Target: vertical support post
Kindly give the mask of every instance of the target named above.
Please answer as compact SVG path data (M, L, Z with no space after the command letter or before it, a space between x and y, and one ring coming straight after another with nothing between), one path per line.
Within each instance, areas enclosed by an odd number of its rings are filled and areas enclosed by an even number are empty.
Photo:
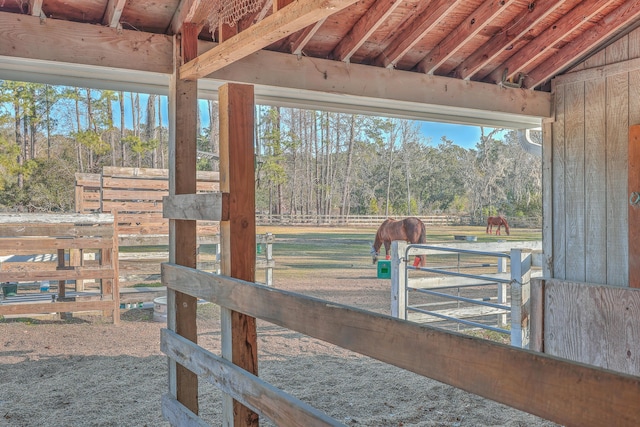
M98 253L99 253L99 263L100 267L104 267L106 265L113 266L113 247L109 248L101 248ZM105 299L105 296L112 296L114 289L113 282L113 278L101 278L103 279L98 279L100 284L100 293L103 300ZM107 317L111 315L111 310L103 310L103 316Z
M69 249L69 265L75 267L82 267L84 264L84 249ZM75 279L75 291L78 292L84 291L84 279Z
M407 263L404 255L405 255L407 244L405 241L392 241L391 248L391 316L405 320L407 319L406 302L407 289L406 276L406 269Z
M497 302L499 304L506 304L507 300L507 284L503 283L498 283ZM507 271L507 258L503 257L497 257L497 274L504 273ZM497 315L498 317L497 321L499 327L504 327L507 323L507 313L502 313Z
M169 195L196 194L196 140L198 107L197 102L197 81L187 81L179 78L179 66L197 56L197 26L185 23L182 29L182 36L174 37L174 71L171 78L169 96ZM167 327L171 330L195 343L197 339L196 316L197 298L167 288ZM196 249L197 245L196 230L196 220L169 220L169 261L179 265L196 268ZM198 376L186 368L170 360L169 365L169 389L176 399L194 413L198 414Z
M256 249L254 151L254 94L253 85L225 84L219 88L220 146L220 191L229 194L229 220L221 222L221 271L223 275L255 283ZM255 318L221 307L221 331L222 357L253 374L258 376L257 349L257 331ZM226 394L223 398L223 426L259 426L259 416Z
M530 317L529 313L530 307L530 287L531 265L531 250L511 249L510 255L511 265L511 345L518 347L525 348L529 348L530 327Z
M64 270L65 266L65 249L57 249L57 270ZM66 294L66 280L58 280L58 298L65 298Z
M76 182L75 191L75 212L78 213L84 213L84 187L80 185Z
M120 304L119 281L119 251L118 228L118 221L117 212L113 212L113 239L112 262L112 267L114 276L113 279L113 300L114 304L113 319L114 324L117 325L120 323Z
M629 195L628 202L628 256L629 270L628 275L629 287L640 288L640 125L634 125L629 127L628 154L628 191Z

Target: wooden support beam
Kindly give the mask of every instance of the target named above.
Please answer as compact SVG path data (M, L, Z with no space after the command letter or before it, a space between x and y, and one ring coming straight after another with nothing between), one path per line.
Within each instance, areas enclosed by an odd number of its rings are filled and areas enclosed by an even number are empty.
M450 10L454 10L464 0L437 0L432 4L415 19L413 23L398 36L391 43L376 59L375 64L381 66L388 68L393 68L400 59L428 33L432 31L444 18Z
M254 111L255 107L253 87L248 85L226 84L219 89L220 147L220 190L229 194L229 221L221 221L221 274L251 282L255 282L256 247L254 155ZM254 375L258 374L256 319L240 312L221 308L222 339L222 356L228 360ZM227 396L223 401L223 419L230 425L241 426L259 426L259 416L248 408Z
M176 37L174 63L176 67L172 76L169 98L169 156L170 160L169 177L169 196L196 194L196 137L198 108L197 101L197 81L186 81L178 78L178 68L183 61L183 54L192 54L197 51L197 35L195 31L188 31L196 25L192 25L181 37ZM197 299L181 292L167 291L168 314L167 319L168 328L193 342L197 342L196 312ZM196 268L196 251L197 245L196 220L169 220L169 259L177 264ZM170 363L169 391L185 406L194 413L198 413L198 377L180 364ZM185 56L184 60L191 59Z
M109 0L107 7L104 14L102 24L114 28L118 28L120 25L120 19L123 10L126 4L126 0Z
M480 6L457 27L451 32L439 43L421 60L417 66L418 70L423 73L432 74L471 39L487 26L508 7L516 1L512 0L503 0L498 2L490 1L482 2Z
M545 19L559 7L564 3L554 0L540 0L538 1L529 3L528 9L525 13L526 17L519 15L510 22L506 24L502 30L492 37L481 47L474 52L458 66L454 69L452 74L464 79L472 78L476 72L480 70L511 46L527 35L529 31Z
M390 114L425 120L438 116L438 120L457 119L462 123L514 127L528 127L540 124L531 117L550 117L550 97L548 93L536 91L506 91L496 85L417 73L314 58L298 57L293 55L261 50L208 76L214 80L260 85L255 88L271 101L287 98L286 102L296 101L307 108L327 108L358 113L386 115ZM23 77L31 72L37 73L38 81L44 80L54 84L76 84L80 81L93 87L120 87L124 84L155 93L166 93L166 76L171 74L173 60L172 41L168 36L125 30L118 31L98 26L48 19L42 25L39 18L0 12L0 56L25 58L25 67L20 68L14 73ZM216 44L201 42L201 52ZM0 73L0 77L9 78L14 72ZM41 59L60 62L52 62L43 67ZM131 73L127 70L137 70L154 74ZM77 69L72 64L86 64ZM345 95L336 97L335 92Z
M599 46L605 43L614 35L624 28L630 25L640 18L640 2L636 0L629 0L619 6L603 19L600 24L585 32L579 37L561 48L555 51L554 56L533 70L528 72L524 81L524 86L528 88L534 88L550 79L565 68L567 63L574 63L585 57L587 53L593 52Z
M347 7L358 0L308 0L303 2L296 2L289 5L221 44L180 67L180 79L196 79L201 78L253 53L273 43Z
M478 76L478 78L495 83L501 82L504 70L508 70L506 76L509 79L526 70L529 65L533 63L555 46L557 42L574 29L587 22L597 14L608 6L608 2L597 0L586 0L580 3L569 12L565 14L531 41L524 47L518 51L517 55L512 56L487 76Z
M41 20L40 18L10 13L0 13L0 55L85 65L94 65L144 71L152 71L170 74L172 69L172 49L171 39L165 35L117 29L54 19Z

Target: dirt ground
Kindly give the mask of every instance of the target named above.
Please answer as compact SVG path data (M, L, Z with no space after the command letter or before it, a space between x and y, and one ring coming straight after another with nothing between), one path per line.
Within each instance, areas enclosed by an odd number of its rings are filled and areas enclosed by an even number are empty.
M7 321L0 324L0 426L167 426L161 414L160 396L167 391L167 358L159 351L160 331L166 324L153 321L153 309L122 310L122 324L116 327L98 318L77 316L70 320L33 320ZM262 378L349 426L554 426L549 422L434 381L264 322L259 322L259 371ZM352 264L351 269L335 269L303 280L276 272L273 277L276 287L387 314L389 310L389 280L376 279L376 270L371 264ZM214 305L204 304L198 308L199 344L219 355L220 346L219 313ZM200 414L211 426L221 425L220 393L212 385L200 382ZM263 419L261 425L272 425Z

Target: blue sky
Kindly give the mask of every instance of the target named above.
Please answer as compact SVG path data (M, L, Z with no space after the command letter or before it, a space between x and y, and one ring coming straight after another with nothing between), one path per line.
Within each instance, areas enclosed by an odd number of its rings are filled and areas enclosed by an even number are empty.
M431 139L431 145L439 145L442 136L445 136L455 144L464 147L465 149L474 148L480 139L480 127L476 126L462 125L442 123L432 122L420 122L420 128L424 136Z
M419 121L422 134L427 138L429 138L432 145L437 146L440 142L442 136L445 136L455 144L463 147L466 149L474 148L479 141L481 133L479 126L462 125L434 122ZM201 119L204 126L208 126L209 117L206 108L206 101L200 99ZM127 126L131 126L130 109L130 101L127 96L125 105ZM165 124L168 117L166 98L162 102L163 108L163 117ZM146 105L148 95L140 94L140 103L142 106ZM117 110L120 106L114 103L114 108Z

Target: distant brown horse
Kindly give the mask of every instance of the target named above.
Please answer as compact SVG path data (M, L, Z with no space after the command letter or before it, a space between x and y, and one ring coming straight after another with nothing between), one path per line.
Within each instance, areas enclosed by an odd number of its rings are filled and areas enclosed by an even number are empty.
M491 235L493 226L497 226L496 235L500 235L500 230L501 226L504 226L507 235L510 235L510 231L509 226L506 220L503 216L498 216L496 217L488 217L487 222L487 226L486 233Z
M402 220L397 220L389 218L384 221L377 230L376 236L371 251L373 258L373 264L377 262L381 246L384 243L387 259L390 257L390 248L392 240L403 240L412 243L426 243L426 228L423 222L419 219L415 217L410 217ZM422 266L426 265L426 256L416 256L414 266L418 265Z

